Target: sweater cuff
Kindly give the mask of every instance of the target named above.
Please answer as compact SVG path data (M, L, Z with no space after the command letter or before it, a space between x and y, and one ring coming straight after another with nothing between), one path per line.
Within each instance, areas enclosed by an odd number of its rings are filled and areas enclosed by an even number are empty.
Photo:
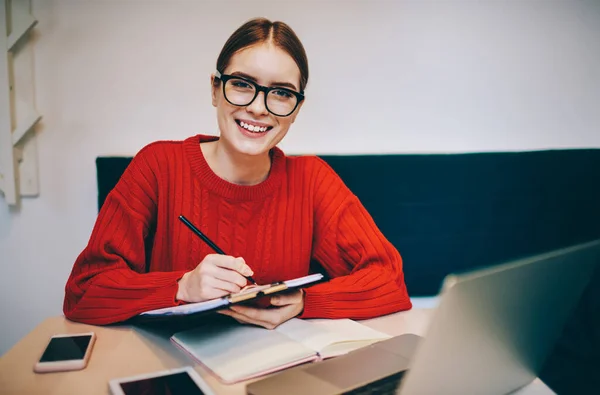
M176 297L178 290L178 282L187 271L176 271L174 272L169 272L165 273L159 278L154 279L153 285L157 287L147 298L145 302L145 306L146 310L151 310L159 308L170 307L187 303L176 299Z
M331 295L319 293L309 288L303 290L305 291L304 302L304 308L302 313L297 318L326 318L330 316L334 310L333 304L331 300Z

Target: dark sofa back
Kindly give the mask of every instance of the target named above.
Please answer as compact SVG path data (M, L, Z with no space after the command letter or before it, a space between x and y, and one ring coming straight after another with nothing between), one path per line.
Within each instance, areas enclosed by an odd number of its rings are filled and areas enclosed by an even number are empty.
M403 257L406 282L411 296L436 295L444 276L451 272L467 270L559 248L573 244L600 238L600 149L584 149L507 153L444 154L426 155L332 155L321 156L341 177L348 186L360 199L384 234L398 249ZM96 160L99 190L98 203L99 208L132 158L121 157L101 157Z

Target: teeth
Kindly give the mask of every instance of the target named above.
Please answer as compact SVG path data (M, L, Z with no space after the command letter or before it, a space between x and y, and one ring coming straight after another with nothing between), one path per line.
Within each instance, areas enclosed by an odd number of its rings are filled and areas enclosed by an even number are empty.
M261 127L248 124L244 122L240 121L240 125L244 128L252 132L265 132L267 129L267 127Z

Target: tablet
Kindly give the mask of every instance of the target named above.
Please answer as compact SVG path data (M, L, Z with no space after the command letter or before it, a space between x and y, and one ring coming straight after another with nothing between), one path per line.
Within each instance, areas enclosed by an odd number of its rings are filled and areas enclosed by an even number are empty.
M193 368L189 366L186 367L154 372L135 376L114 379L109 381L109 387L112 395L177 395L181 394L192 395L216 395Z

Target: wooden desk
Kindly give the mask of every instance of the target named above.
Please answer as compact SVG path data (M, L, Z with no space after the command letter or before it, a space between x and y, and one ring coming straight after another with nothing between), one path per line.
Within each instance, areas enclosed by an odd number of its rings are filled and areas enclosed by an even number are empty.
M218 394L245 395L245 383L227 386L220 383L204 369L172 345L167 337L136 327L98 327L71 322L62 317L52 317L43 322L5 354L0 361L0 394L109 394L108 381L114 378L123 377L184 366L192 365L214 390ZM85 332L94 331L97 335L97 340L89 363L86 369L78 371L43 374L34 374L33 367L52 334ZM424 335L429 318L434 310L427 309L414 309L412 310L361 322L377 330L393 335L412 333ZM521 395L541 395L554 394L541 381L537 380L517 394Z

